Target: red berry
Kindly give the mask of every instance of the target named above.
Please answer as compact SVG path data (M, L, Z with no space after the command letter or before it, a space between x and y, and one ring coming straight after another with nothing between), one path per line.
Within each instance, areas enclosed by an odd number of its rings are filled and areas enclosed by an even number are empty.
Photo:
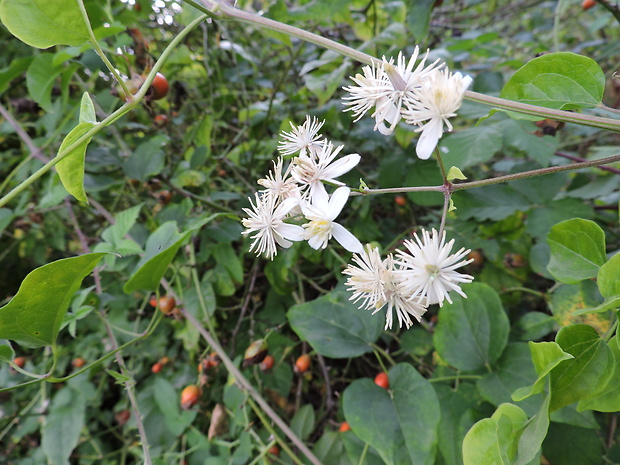
M294 368L295 373L296 373L300 374L305 372L309 369L311 361L310 355L306 354L301 354L303 355L299 356L295 363Z
M405 197L401 195L396 195L394 200L396 204L396 205L401 206L401 207L406 205L407 202Z
M22 368L26 365L25 364L26 361L24 357L15 357L15 358L13 361L14 364L20 368Z
M259 368L264 372L271 370L273 368L275 361L273 356L271 355L267 355L261 363L260 362Z
M351 428L347 421L345 421L341 423L339 430L341 432L345 432L351 430Z
M267 452L275 456L279 456L280 452L280 451L277 445L273 445Z
M176 303L174 298L169 296L164 296L159 299L158 305L161 312L165 314L169 314L175 307Z
M181 394L181 408L186 410L190 408L197 403L201 395L201 390L198 386L194 385L187 385L183 390Z
M131 415L130 411L127 408L116 413L115 416L116 421L122 426L123 425L128 421Z
M169 86L168 81L163 74L158 72L154 78L152 82L151 86L149 90L151 93L153 100L158 100L164 98L167 94L169 90Z
M153 364L151 368L152 373L156 374L160 372L162 370L163 366L163 364L159 362L157 362Z
M591 8L596 5L596 0L583 0L582 4L582 8L583 10L587 10Z
M152 295L149 300L149 305L150 305L155 308L156 306L157 308L157 299L155 295Z
M389 389L389 382L387 373L383 372L379 372L374 379L375 384L385 389Z

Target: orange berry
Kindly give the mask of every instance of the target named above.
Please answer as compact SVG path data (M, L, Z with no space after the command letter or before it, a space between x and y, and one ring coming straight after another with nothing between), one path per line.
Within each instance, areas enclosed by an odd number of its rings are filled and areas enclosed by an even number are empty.
M374 379L375 384L385 389L389 389L389 381L387 373L383 372L379 372Z
M152 373L156 374L160 372L162 370L163 366L163 364L159 362L157 362L153 364L151 368Z
M78 357L72 360L72 364L75 368L79 368L78 369L82 367L86 364L86 360L80 357Z
M23 357L15 357L15 359L13 361L14 364L20 368L23 368L25 365L26 359Z
M484 258L482 254L477 250L472 250L467 256L468 261L469 260L473 260L472 263L475 266L479 266L483 264L484 260Z
M157 299L155 295L152 295L149 300L149 305L150 305L155 308L156 306L157 308Z
M160 115L155 116L153 120L154 125L158 128L162 128L167 125L168 121L168 119L167 115L163 114L158 114Z
M175 299L169 296L165 296L160 298L158 304L160 311L165 314L169 314L174 308L176 305Z
M406 205L407 202L405 197L401 195L396 195L394 200L396 204L396 205L401 206L401 207Z
M351 429L350 424L349 426L348 422L344 421L345 422L342 422L340 426L339 431L342 432L350 431Z
M160 358L159 363L162 363L160 364L165 365L169 363L170 362L170 358L166 356Z
M197 403L202 393L200 388L195 385L187 385L183 390L181 394L181 408L186 410L190 408Z
M306 372L309 368L310 367L311 359L309 355L307 354L301 354L303 355L299 356L295 363L294 368L295 373L299 373L298 374Z
M167 94L169 90L169 85L168 81L163 74L158 72L154 78L151 84L149 91L152 95L152 100L158 100L164 98Z
M275 361L273 356L271 355L267 355L261 363L260 362L259 368L264 372L271 370L273 368Z
M583 10L587 10L591 8L596 5L596 0L583 0L582 4L582 8Z
M279 456L280 452L280 451L277 445L273 445L268 451L268 453L273 454L271 455Z

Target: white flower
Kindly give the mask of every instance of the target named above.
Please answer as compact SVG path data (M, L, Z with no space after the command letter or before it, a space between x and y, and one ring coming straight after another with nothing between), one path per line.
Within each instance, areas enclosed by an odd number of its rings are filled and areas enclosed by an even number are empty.
M308 150L312 151L320 149L323 144L321 140L321 136L318 132L324 124L324 121L319 122L316 118L310 118L310 116L306 116L306 120L302 125L296 126L290 123L292 131L287 133L283 131L280 136L284 140L279 143L278 149L282 155L291 155L300 152L303 156Z
M417 300L412 300L402 293L401 286L395 273L393 256L390 254L385 260L381 259L378 248L372 249L369 243L363 253L353 255L353 260L358 266L350 264L342 273L349 276L346 283L348 290L354 292L350 298L354 302L362 301L359 308L373 311L373 315L387 305L385 329L391 329L393 321L393 308L396 313L400 327L404 324L408 329L413 323L410 317L411 314L417 321L421 321L421 316L426 312L426 308Z
M407 63L401 51L398 56L395 66L393 58L388 61L384 56L381 67L367 66L363 68L364 76L359 74L351 78L358 86L345 87L344 90L351 93L351 97L345 97L345 105L352 106L346 110L352 110L357 121L369 110L375 107L375 111L372 115L375 119L375 129L385 135L391 134L401 118L403 101L411 97L412 93L421 85L434 70L444 65L437 61L425 67L425 65L429 52L422 58L414 70L414 66L419 56L419 49L416 45L414 52Z
M324 190L319 189L315 191L311 199L311 203L307 201L302 201L301 208L304 215L310 222L303 225L304 230L304 239L308 240L310 246L315 249L326 248L329 240L333 237L348 251L356 253L362 253L363 247L358 239L341 225L334 222L335 218L340 214L349 196L350 189L346 187L340 187L334 192L330 198Z
M351 154L341 158L334 162L334 160L344 146L339 146L334 149L332 142L324 141L321 151L317 151L316 154L301 155L293 159L293 167L291 173L292 176L298 183L308 185L310 189L310 196L314 196L314 192L317 188L324 190L323 181L338 185L343 185L343 183L334 179L349 171L359 163L361 158L358 154Z
M249 199L253 209L243 208L250 218L243 218L242 223L247 230L242 232L242 234L249 234L256 232L252 237L253 241L250 248L251 252L255 247L257 255L265 253L268 259L272 259L276 254L276 243L285 248L291 247L293 241L299 241L303 239L304 231L302 227L292 224L288 224L283 221L286 216L298 203L298 199L292 198L288 198L276 206L277 197L269 195L261 195L255 194L255 204Z
M454 243L454 238L445 245L445 230L440 237L434 228L431 235L428 231L422 230L422 241L415 233L415 242L411 240L403 241L410 254L398 250L398 263L402 268L397 273L399 277L403 291L412 299L423 299L426 305L438 303L442 307L444 300L452 303L448 292L454 291L466 298L466 296L458 284L471 282L474 277L454 271L458 268L468 264L473 260L463 260L471 250L460 249L457 253L450 255L451 250Z
M435 70L415 93L411 98L407 97L404 101L406 108L401 112L407 123L421 126L417 131L422 133L418 141L416 149L417 154L420 159L428 159L431 155L443 133L444 123L449 133L453 128L448 118L456 116L456 112L461 106L464 94L467 89L473 81L470 76L464 76L457 72L453 74L446 69L445 70Z
M282 174L283 161L283 157L278 157L277 161L273 162L274 166L272 171L264 178L257 181L259 185L265 187L264 192L268 195L273 196L277 198L286 199L290 197L300 199L301 195L300 190L294 179L290 177L290 173L292 164L289 164L286 171Z

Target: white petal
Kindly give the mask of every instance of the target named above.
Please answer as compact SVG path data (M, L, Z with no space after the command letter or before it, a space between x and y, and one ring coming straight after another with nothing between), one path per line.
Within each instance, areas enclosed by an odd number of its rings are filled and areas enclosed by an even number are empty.
M336 218L341 212L349 197L350 191L349 187L340 187L333 193L331 198L329 202L329 209L326 215L326 219L332 220Z
M336 161L330 165L324 172L323 176L328 179L332 178L336 178L348 172L356 166L360 162L361 158L359 154L350 154Z
M429 159L443 133L443 124L441 119L434 118L427 123L424 127L421 135L417 143L416 150L417 155L420 159L425 160Z
M339 243L347 250L351 252L360 254L363 253L363 246L361 243L354 235L341 225L337 223L333 223L332 230L333 238Z
M301 226L290 224L284 223L279 226L277 230L278 233L285 238L291 241L299 241L303 240L304 230Z

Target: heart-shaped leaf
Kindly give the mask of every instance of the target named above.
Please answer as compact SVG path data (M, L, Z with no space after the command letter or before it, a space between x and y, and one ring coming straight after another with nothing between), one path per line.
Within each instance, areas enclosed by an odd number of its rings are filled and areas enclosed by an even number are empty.
M329 294L309 302L294 306L288 311L287 316L290 325L300 338L308 342L312 348L322 355L333 358L342 358L355 357L373 350L372 345L379 337L383 330L384 320L376 315L374 316L360 310L352 303L348 299L350 295L344 291L334 291Z
M86 276L90 273L105 254L101 253L93 253L76 257L59 260L35 269L25 277L17 293L9 303L0 309L0 338L12 340L27 345L36 347L54 344L60 327L71 300Z
M463 291L468 295L466 299L459 296L454 296L454 303L444 305L439 314L439 320L433 338L437 351L443 359L456 368L463 370L476 370L494 363L501 355L507 343L510 324L498 294L489 286L480 282L463 286Z
M0 5L0 20L14 36L31 46L43 49L56 45L64 45L79 46L89 40L89 26L84 20L77 1L73 0L1 0Z
M370 379L358 379L348 386L343 395L344 416L355 434L377 450L387 465L422 465L435 463L440 411L439 401L430 383L417 372L410 364L398 364L388 371L389 389L384 389L378 386Z

